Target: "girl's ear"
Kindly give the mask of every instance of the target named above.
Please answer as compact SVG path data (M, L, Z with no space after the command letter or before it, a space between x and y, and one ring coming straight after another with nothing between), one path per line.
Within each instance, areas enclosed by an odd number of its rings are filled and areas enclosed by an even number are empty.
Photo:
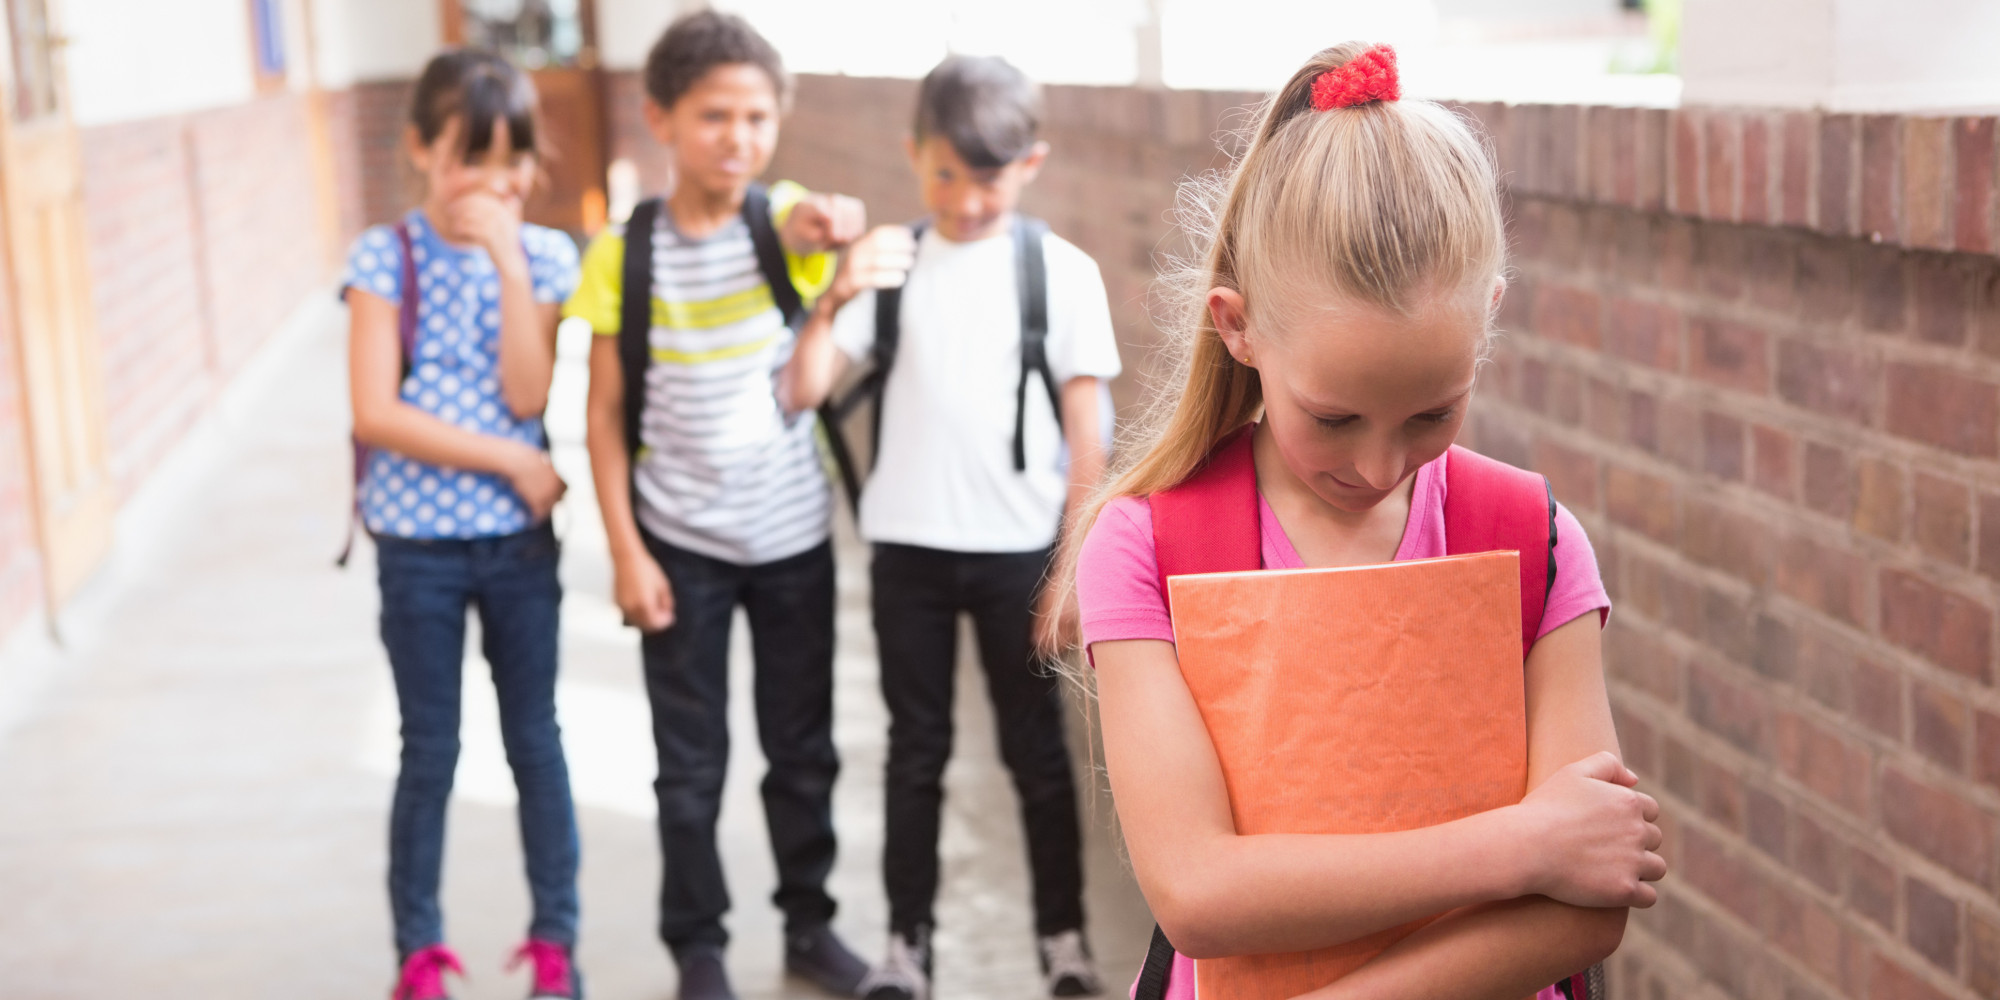
M1499 276L1495 278L1489 305L1490 314L1497 315L1499 307L1507 287L1505 276Z
M1206 303L1214 327L1231 355L1247 366L1255 367L1247 329L1247 307L1242 294L1234 289L1218 286L1207 292Z

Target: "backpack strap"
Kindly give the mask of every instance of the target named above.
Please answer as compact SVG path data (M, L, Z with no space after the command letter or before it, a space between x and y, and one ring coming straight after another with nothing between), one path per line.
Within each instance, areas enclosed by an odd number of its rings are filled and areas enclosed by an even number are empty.
M1149 499L1153 525L1154 545L1162 595L1168 596L1167 579L1175 575L1260 569L1261 556L1256 479L1252 451L1253 423L1225 436L1199 470L1179 485L1153 493Z
M1132 995L1132 1000L1164 1000L1175 955L1175 950L1157 923L1153 931L1146 956Z
M1447 555L1514 549L1520 553L1520 576L1522 647L1524 660L1535 641L1555 575L1555 505L1547 478L1455 445L1446 454L1447 495L1444 512Z
M420 299L410 226L406 220L397 223L393 228L401 255L398 316L398 336L400 351L399 393L401 382L407 379L412 369L418 331L418 314ZM353 462L352 510L343 546L334 564L343 569L350 561L355 535L355 526L361 519L361 488L372 449L357 439L351 439Z
M1049 329L1049 318L1044 240L1049 228L1042 220L1018 214L1013 231L1016 251L1017 284L1020 297L1022 370L1017 390L1017 405L1013 444L1014 471L1026 471L1025 438L1025 415L1028 385L1031 377L1038 374L1046 390L1060 431L1063 424L1060 392L1047 358L1046 342Z
M657 197L638 202L626 223L622 273L618 351L624 383L624 424L627 452L636 459L641 449L641 431L646 392L646 374L651 358L650 330L652 325L653 237L663 202Z

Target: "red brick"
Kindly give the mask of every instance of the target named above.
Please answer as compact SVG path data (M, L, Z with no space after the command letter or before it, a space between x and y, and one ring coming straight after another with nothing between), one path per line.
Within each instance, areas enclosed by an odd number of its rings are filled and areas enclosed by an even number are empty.
M1897 904L1897 873L1891 865L1865 850L1855 849L1848 854L1850 876L1847 886L1846 901L1855 912L1891 933L1895 931Z
M1819 121L1816 229L1836 235L1851 235L1859 232L1854 206L1859 185L1858 143L1860 128L1858 119L1852 115L1825 115Z
M1635 207L1643 211L1654 212L1663 210L1667 204L1670 122L1670 112L1663 109L1642 109L1635 112L1634 153L1636 193Z
M1902 468L1881 459L1869 458L1861 461L1856 468L1855 505L1853 523L1857 530L1875 537L1893 541L1900 539L1905 522L1906 483Z
M1993 609L1979 600L1944 588L1913 574L1898 570L1884 570L1880 577L1880 628L1884 637L1951 670L1984 683L1989 682Z
M1927 981L1885 957L1878 955L1873 960L1868 995L1869 1000L1950 1000L1951 995L1932 985Z
M1743 478L1745 461L1745 428L1741 421L1721 413L1710 411L1702 415L1703 456L1705 469L1709 474L1725 480L1739 480Z
M1746 838L1753 846L1781 863L1787 859L1787 810L1779 797L1754 786L1746 786L1746 807L1745 830Z
M1671 203L1674 211L1690 215L1702 215L1702 145L1700 113L1686 109L1670 112L1672 136L1673 170L1671 176Z
M1545 285L1537 289L1533 306L1534 313L1533 326L1537 334L1581 347L1594 348L1600 346L1601 328L1601 301L1594 291L1570 287Z
M1719 841L1689 827L1683 831L1679 869L1690 884L1751 926L1758 925L1764 881L1751 864L1730 855Z
M1978 253L1989 252L1995 248L1991 239L1995 164L1995 120L1990 117L1957 119L1954 138L1956 194L1954 205L1954 247L1960 250Z
M1712 667L1696 664L1690 668L1688 678L1688 714L1693 721L1746 752L1766 757L1771 753L1772 713L1768 698L1758 691L1728 680Z
M1903 736L1903 680L1899 672L1868 659L1856 659L1853 665L1853 716L1865 726L1892 740L1900 741Z
M1594 456L1568 447L1541 436L1535 442L1533 452L1533 468L1548 477L1554 497L1571 509L1594 510L1598 505L1598 465Z
M1949 254L1915 254L1911 256L1913 275L1914 329L1918 339L1925 342L1949 346L1960 346L1966 342L1973 292L1970 270Z
M1992 864L1993 821L1990 816L1953 793L1922 782L1892 766L1884 769L1881 784L1883 826L1890 836L1965 879L1983 887L1990 884Z
M1750 291L1750 301L1758 308L1793 317L1798 314L1797 285L1801 240L1798 234L1776 228L1753 228L1744 231L1744 279Z
M1710 303L1727 303L1740 298L1745 290L1750 245L1746 232L1741 227L1722 225L1707 225L1698 228L1695 248L1699 289Z
M1777 757L1782 770L1828 802L1856 816L1868 816L1870 758L1865 748L1795 712L1780 711L1775 719Z
M1814 885L1831 894L1839 892L1843 881L1843 874L1849 867L1849 848L1832 831L1812 818L1805 810L1799 810L1792 816L1790 847L1793 869Z
M1901 159L1902 117L1893 115L1867 115L1862 120L1862 132L1860 205L1862 232L1873 238L1894 243L1900 240L1901 196L1898 174Z
M1865 611L1866 564L1854 554L1822 544L1803 534L1793 534L1782 541L1779 559L1775 560L1775 584L1778 591L1816 610L1855 625L1863 624Z
M1948 172L1952 120L1943 118L1908 117L1903 120L1901 178L1902 242L1912 246L1941 249L1948 247L1952 214L1947 210Z
M1978 996L1988 998L2000 996L2000 925L1991 917L1969 907L1966 916L1966 981Z
M1955 973L1958 965L1960 935L1958 903L1919 879L1909 878L1904 881L1907 922L1906 940L1916 952L1947 973Z
M1974 745L1974 765L1976 777L1982 782L2000 788L2000 716L1983 709L1976 711Z
M1683 397L1667 396L1659 399L1656 404L1658 429L1658 452L1669 461L1689 471L1701 471L1700 409Z
M1669 705L1679 705L1682 668L1681 658L1672 648L1655 637L1615 620L1605 635L1606 670L1614 680L1637 687Z
M1761 115L1746 115L1742 123L1741 146L1742 182L1738 218L1747 223L1765 223L1771 220L1770 190L1771 184L1771 127L1769 119Z
M1745 806L1743 781L1729 768L1705 758L1699 765L1698 774L1701 810L1709 819L1739 836L1743 831Z
M1779 201L1782 208L1782 220L1785 225L1803 227L1810 225L1813 205L1812 171L1816 148L1816 122L1812 113L1800 111L1784 113L1782 166L1779 181Z
M1614 705L1612 710L1622 761L1641 777L1642 781L1656 779L1659 762L1656 730L1640 714L1620 705Z
M1754 585L1762 585L1769 578L1772 560L1771 531L1769 527L1742 514L1701 499L1688 498L1684 507L1682 542L1685 553L1696 562L1724 571Z
M1541 410L1561 424L1575 426L1581 423L1582 417L1583 376L1579 370L1571 365L1561 362L1549 364L1546 377L1546 394L1541 403Z
M1856 295L1856 257L1845 239L1838 241L1820 237L1810 237L1800 240L1797 246L1795 266L1795 298L1799 318L1814 324L1834 325L1844 322L1852 310Z
M1619 297L1610 302L1609 317L1603 336L1605 350L1609 354L1669 371L1679 371L1681 363L1681 319L1677 310L1662 304Z
M1971 518L1970 491L1962 484L1919 471L1914 482L1914 534L1919 547L1935 558L1957 565L1965 565L1969 559Z
M1979 500L1979 548L1977 558L1977 565L1980 572L1991 577L2000 578L2000 495L1981 493Z
M1794 478L1795 457L1797 449L1796 441L1790 433L1765 425L1757 425L1752 428L1751 482L1758 489L1781 499L1790 500L1795 499Z
M1803 500L1808 507L1821 513L1844 520L1850 515L1853 503L1852 478L1847 454L1838 448L1818 442L1808 441L1805 446L1803 469Z
M1661 221L1660 251L1658 255L1659 281L1662 288L1671 291L1692 291L1695 286L1695 257L1696 227L1690 220L1678 217L1669 217Z
M2000 454L2000 394L1992 383L1967 377L1947 368L1893 363L1887 367L1886 427L1891 433L1965 455L1990 458Z
M1738 194L1739 126L1740 119L1737 113L1711 111L1705 115L1705 143L1706 191L1704 214L1710 218L1734 221L1738 217L1736 198Z
M1692 803L1697 795L1697 759L1692 749L1680 741L1669 736L1663 738L1663 755L1662 784L1668 793ZM1680 838L1676 836L1668 836L1662 850L1663 858L1670 852L1678 853ZM1675 859L1668 857L1670 866Z
M1776 383L1777 393L1785 402L1863 426L1872 425L1879 395L1880 368L1857 353L1789 338L1779 341Z
M1798 637L1793 628L1785 622L1767 615L1761 615L1756 622L1754 648L1749 665L1761 675L1779 682L1789 682L1796 676L1798 664Z
M1935 685L1913 681L1911 685L1911 742L1914 748L1936 763L1954 772L1963 772L1969 723L1965 701L1951 692Z
M1615 444L1624 444L1626 431L1624 426L1625 404L1621 387L1613 381L1590 376L1585 383L1584 423L1582 428L1603 441Z
M1655 454L1659 451L1657 401L1652 395L1637 389L1629 389L1626 394L1625 424L1627 440L1636 447Z
M1859 302L1859 318L1864 329L1874 332L1894 334L1903 332L1908 322L1908 284L1906 272L1907 255L1892 247L1862 246L1857 248L1853 266Z
M1777 947L1811 969L1828 972L1839 969L1844 959L1846 937L1838 916L1824 907L1788 891L1773 887L1769 895L1772 904L1766 932Z
M1763 331L1743 323L1725 320L1702 318L1689 321L1689 374L1718 385L1751 393L1762 394L1769 391L1770 377L1766 336Z

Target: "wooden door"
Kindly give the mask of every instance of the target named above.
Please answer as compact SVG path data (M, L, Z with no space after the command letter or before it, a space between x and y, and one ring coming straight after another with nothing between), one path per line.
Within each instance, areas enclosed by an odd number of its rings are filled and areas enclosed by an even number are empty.
M111 544L115 494L108 468L103 387L87 263L80 160L76 132L69 114L54 0L6 0L11 70L4 79L6 111L0 118L0 208L4 210L10 297L14 310L38 526L50 613L67 601L102 560Z
M593 234L605 223L607 146L605 85L596 50L593 0L441 0L445 39L451 44L476 46L502 53L531 74L540 96L548 150L544 183L527 208L528 220L583 236Z

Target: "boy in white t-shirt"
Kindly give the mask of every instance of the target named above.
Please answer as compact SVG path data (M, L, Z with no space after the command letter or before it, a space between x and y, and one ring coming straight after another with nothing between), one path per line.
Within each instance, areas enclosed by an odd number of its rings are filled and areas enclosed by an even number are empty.
M1015 212L1021 191L1042 167L1049 147L1037 139L1040 91L1001 58L951 57L924 78L909 152L930 217L915 227L881 227L850 248L832 287L817 303L780 382L780 399L794 412L820 404L848 362L880 373L874 465L858 503L861 535L873 545L873 608L884 694L891 713L884 876L891 907L891 946L859 991L872 1000L925 1000L929 994L942 773L950 755L956 624L961 612L973 616L1002 751L1022 802L1041 955L1052 996L1095 994L1102 988L1084 940L1078 810L1057 679L1040 661L1067 629L1043 580L1064 519L1095 485L1105 462L1101 382L1119 374L1120 362L1100 270L1083 251Z

